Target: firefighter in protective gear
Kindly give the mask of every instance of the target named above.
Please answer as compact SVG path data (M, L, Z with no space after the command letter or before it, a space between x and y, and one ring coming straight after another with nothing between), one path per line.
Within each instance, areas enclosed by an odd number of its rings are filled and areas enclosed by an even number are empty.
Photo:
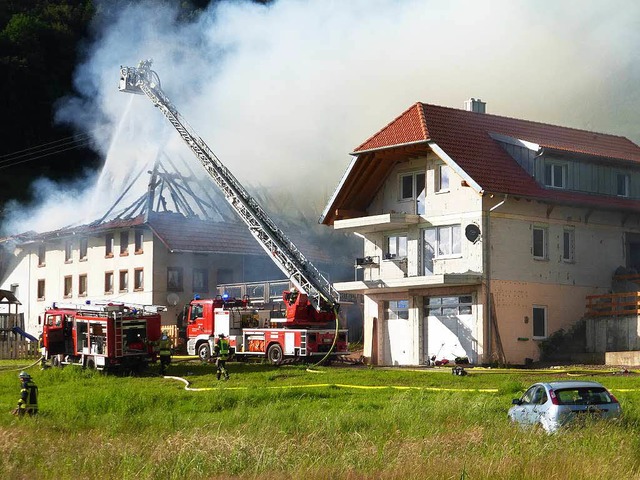
M229 342L223 333L220 333L214 347L214 352L216 356L216 376L219 381L223 375L225 380L229 380L229 375L226 369L226 362L228 358L230 350L229 347Z
M27 414L31 416L38 413L38 388L29 374L23 371L19 375L21 382L21 397L15 410L13 411L14 415L23 416Z
M166 331L164 331L160 339L159 344L160 372L163 376L167 367L171 362L171 348L172 344L170 339Z

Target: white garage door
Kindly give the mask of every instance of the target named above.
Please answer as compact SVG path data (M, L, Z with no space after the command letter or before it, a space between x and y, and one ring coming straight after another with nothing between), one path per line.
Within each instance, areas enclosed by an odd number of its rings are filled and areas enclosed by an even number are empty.
M457 357L467 357L471 363L477 363L478 358L477 333L477 326L472 311L473 299L471 295L438 297L425 297L425 309L427 328L426 336L427 340L426 349L429 357L436 356L436 360L448 359L452 361Z

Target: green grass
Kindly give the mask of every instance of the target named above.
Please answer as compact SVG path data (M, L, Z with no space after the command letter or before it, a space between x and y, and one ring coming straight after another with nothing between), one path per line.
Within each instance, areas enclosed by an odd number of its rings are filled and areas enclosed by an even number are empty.
M167 374L187 378L193 387L208 390L187 392L181 382L156 376L122 377L67 367L63 369L29 370L40 389L40 414L33 418L17 418L9 414L19 397L18 362L0 362L0 402L7 414L0 416L0 470L2 478L73 479L211 479L220 478L391 479L467 479L576 478L596 476L601 479L640 478L640 377L603 373L581 377L600 381L615 392L626 414L620 423L596 423L549 436L537 429L525 430L512 426L505 415L512 401L533 381L570 377L560 372L474 370L466 377L451 376L450 369L407 370L371 368L324 368L308 371L304 366L274 366L230 363L231 381L216 382L213 366L192 362L174 363Z

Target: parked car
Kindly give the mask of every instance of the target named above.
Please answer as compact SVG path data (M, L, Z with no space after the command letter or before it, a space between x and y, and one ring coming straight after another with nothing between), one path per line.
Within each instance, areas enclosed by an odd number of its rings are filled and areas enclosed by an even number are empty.
M559 428L580 418L600 418L608 420L620 418L622 411L618 401L601 383L588 381L559 381L546 383L537 383L533 385L519 398L512 401L513 405L507 413L512 422L522 425L541 425L544 430L550 433L556 432Z

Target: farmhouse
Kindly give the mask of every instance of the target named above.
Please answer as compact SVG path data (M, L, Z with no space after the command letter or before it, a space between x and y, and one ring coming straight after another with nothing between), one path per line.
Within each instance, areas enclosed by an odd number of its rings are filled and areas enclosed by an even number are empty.
M614 271L619 267L640 268L640 147L623 137L486 114L483 101L470 99L462 110L417 102L355 149L352 161L324 211L321 221L337 230L352 232L364 239L364 257L356 259L359 274L354 281L336 283L338 291L364 294L364 356L375 365L425 365L431 358L452 360L461 356L476 364L499 362L522 364L540 358L539 344L556 330L569 328L584 316L587 296L610 293Z
M289 288L289 283L255 240L245 225L237 219L215 187L204 174L204 184L194 175L182 176L173 171L165 171L157 164L151 174L148 190L133 201L124 203L122 195L101 218L93 222L42 233L29 232L0 240L0 288L11 292L20 302L20 324L27 332L36 335L43 329L37 318L55 302L81 304L87 301L116 302L167 306L167 311L161 314L163 325L174 325L185 304L197 294L204 298L217 296L220 284L232 296L248 295L255 303L267 303L281 299L282 291ZM310 230L296 224L294 240L319 267L326 270L337 267L347 259L329 254L331 241L326 239L322 249L316 246L316 239L306 233ZM195 181L199 186L188 184Z

